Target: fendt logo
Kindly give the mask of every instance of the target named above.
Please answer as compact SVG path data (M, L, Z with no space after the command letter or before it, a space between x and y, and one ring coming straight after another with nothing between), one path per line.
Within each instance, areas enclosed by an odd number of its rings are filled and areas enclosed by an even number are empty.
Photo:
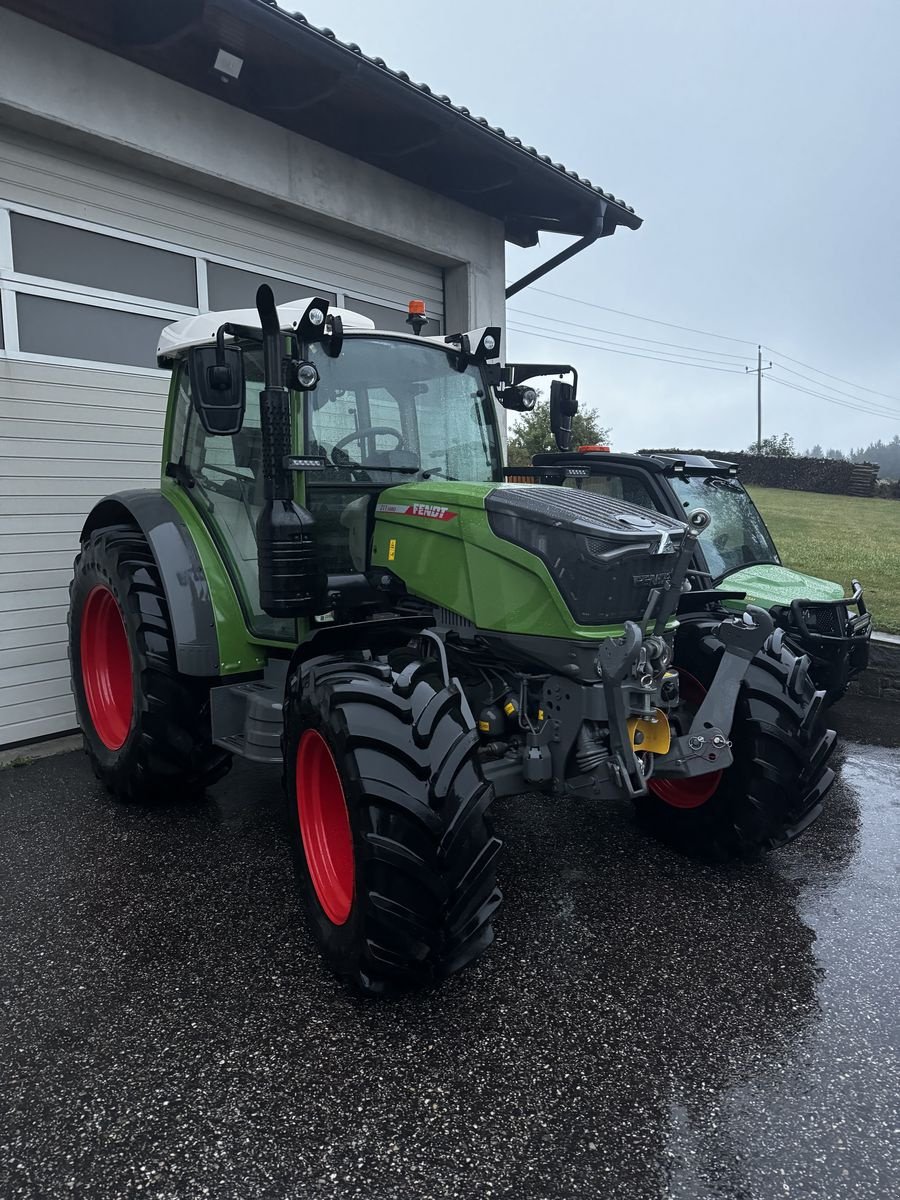
M632 577L634 585L640 587L655 587L670 588L672 581L672 577L671 573L661 572L662 573L641 574L637 574Z
M382 513L396 515L411 516L436 520L448 521L456 518L458 513L444 506L433 504L419 504L399 505L380 503L376 507L376 513Z
M445 506L422 504L413 504L410 508L411 514L416 516L442 520L451 519L457 514L450 513Z

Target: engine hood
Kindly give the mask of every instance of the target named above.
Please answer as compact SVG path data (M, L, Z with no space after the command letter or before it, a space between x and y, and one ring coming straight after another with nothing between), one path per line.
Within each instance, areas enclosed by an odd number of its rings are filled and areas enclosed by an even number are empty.
M455 482L432 480L389 487L377 498L371 565L388 569L402 580L410 592L467 619L481 629L573 638L607 636L626 620L640 620L652 590L670 587L687 526L666 516L607 498L551 486Z
M717 585L719 590L747 592L747 601L766 608L778 605L787 607L796 599L819 601L832 601L841 599L845 594L843 587L838 583L813 577L776 564L757 564L742 569L728 576ZM744 601L731 601L728 607L743 608Z

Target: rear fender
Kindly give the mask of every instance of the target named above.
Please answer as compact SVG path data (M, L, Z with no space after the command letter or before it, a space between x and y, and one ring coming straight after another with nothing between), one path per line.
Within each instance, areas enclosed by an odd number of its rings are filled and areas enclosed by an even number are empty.
M185 524L171 502L158 491L135 490L106 497L97 504L88 516L81 533L82 542L97 528L124 523L136 525L142 532L151 548L160 574L174 633L177 666L180 673L190 676L209 677L219 676L220 658L213 605L208 584L197 549Z

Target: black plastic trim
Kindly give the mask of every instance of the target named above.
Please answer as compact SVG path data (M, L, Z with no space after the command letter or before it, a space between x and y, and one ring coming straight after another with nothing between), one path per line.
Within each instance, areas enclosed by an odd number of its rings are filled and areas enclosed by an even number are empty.
M171 502L157 490L135 490L105 497L91 511L81 532L82 541L98 527L130 521L138 526L151 548L157 565L170 614L175 641L176 657L179 672L189 676L212 677L220 674L220 659L214 612L208 584L196 547L184 522Z

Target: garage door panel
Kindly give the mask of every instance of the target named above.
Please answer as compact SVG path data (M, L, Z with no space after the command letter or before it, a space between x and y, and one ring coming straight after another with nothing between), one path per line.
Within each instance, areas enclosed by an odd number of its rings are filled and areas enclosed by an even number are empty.
M44 558L47 567L64 565L62 561L54 561L54 553L59 552L67 552L69 564L78 549L78 536L71 533L10 533L0 535L0 574L15 570L20 562L22 570L35 565L35 556Z
M32 422L37 427L37 436L43 437L52 436L54 428L61 429L74 425L87 427L89 436L97 436L97 427L151 430L160 441L165 419L165 406L161 405L158 411L131 408L122 396L117 397L117 402L106 405L75 405L69 400L56 403L37 398L29 399L19 395L13 399L0 399L0 421Z
M4 532L18 532L17 526L8 523L28 517L42 523L45 519L57 522L46 527L58 530L64 527L59 523L64 519L81 523L95 502L96 480L90 494L79 495L71 494L43 495L28 494L6 495L0 503L0 511L8 515L0 517L0 529ZM38 523L24 528L45 528L43 524ZM80 530L81 524L72 526Z
M30 504L43 504L50 507L38 507L33 511L60 511L56 506L64 503L66 499L72 499L73 511L89 510L99 497L121 491L158 486L160 465L156 464L149 470L142 465L142 480L135 474L108 475L106 467L100 491L96 469L88 470L86 463L82 476L63 474L62 464L55 460L47 466L53 467L50 474L37 474L38 463L34 464L34 474L12 474L12 463L5 459L0 470L0 505L7 512L28 512ZM13 506L15 500L19 507Z
M32 741L37 739L50 737L75 731L77 724L74 711L74 705L70 703L70 708L59 715L54 716L40 715L24 721L14 721L9 724L0 726L6 744Z
M61 364L48 360L17 359L5 362L0 358L0 391L5 395L9 390L7 380L15 383L15 393L39 401L47 399L55 387L64 388L66 396L76 396L79 402L123 404L123 395L131 398L137 408L165 407L170 375L167 371L123 372L89 363L79 365L74 363Z
M7 699L12 690L25 688L33 684L59 680L68 681L70 677L70 667L67 657L45 662L14 666L0 671L0 694L7 693Z
M20 631L33 628L41 628L56 625L65 625L68 609L67 605L55 605L39 608L28 608L16 611L4 612L0 611L0 636L10 631Z
M32 569L26 579L30 589L36 590L46 588L58 587L62 585L68 586L72 576L72 563L75 557L70 555L70 560L65 568L41 569ZM12 594L20 599L13 607L22 608L22 568L5 573L0 569L0 608L3 603L3 593Z
M56 446L62 443L62 453L69 454L68 443L88 442L92 448L98 445L111 445L132 447L141 458L153 457L158 462L163 428L161 423L148 426L139 426L111 419L98 423L86 423L81 421L81 415L71 413L68 421L55 421L43 419L18 419L13 423L4 423L4 432L14 431L14 437L2 439L4 444L10 442L31 443L26 447L33 452L38 448L42 453L46 445Z
M0 613L66 606L68 605L68 579L64 586L17 588L14 593L0 593Z
M3 548L3 537L25 535L30 537L34 535L79 534L83 524L83 518L77 513L66 512L59 514L48 514L10 515L0 516L0 553ZM2 508L8 512L9 506L5 503Z
M68 676L57 679L45 679L40 683L32 683L13 692L11 688L0 688L0 709L7 709L3 719L10 720L14 719L19 720L24 716L23 710L31 702L46 700L65 700L64 713L73 708L72 687ZM18 713L8 713L9 708L18 708Z
M68 634L64 616L61 621L47 625L33 625L22 628L0 630L0 652L38 646L53 645L67 641Z
M36 698L29 701L24 701L14 706L9 706L4 709L0 709L4 716L13 715L18 722L27 722L43 716L48 717L70 715L74 715L74 701L70 690L65 694L50 698ZM9 711L14 708L14 713Z
M67 662L67 641L62 641L44 645L24 647L7 650L0 650L0 672L15 667L31 665L37 663Z
M42 439L40 445L40 458L70 460L72 453L79 455L78 461L95 464L99 462L132 462L138 464L158 463L160 455L158 443L154 445L137 444L131 441L71 441ZM21 460L27 440L0 436L0 459ZM0 465L0 471L5 470L5 465Z

